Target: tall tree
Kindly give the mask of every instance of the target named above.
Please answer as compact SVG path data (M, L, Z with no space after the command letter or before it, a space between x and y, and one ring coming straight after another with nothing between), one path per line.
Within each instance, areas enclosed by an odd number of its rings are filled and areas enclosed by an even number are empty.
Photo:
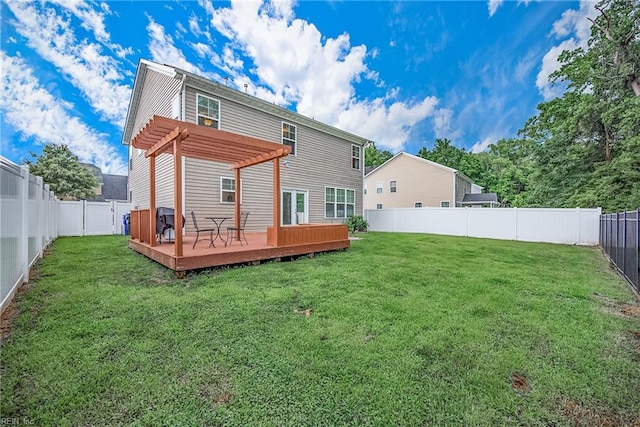
M86 168L80 164L78 157L73 154L65 144L51 144L45 146L41 155L31 154L35 161L27 160L23 162L29 166L30 173L37 176L41 176L44 182L49 184L50 188L56 195L59 199L85 199L94 196L98 183L94 175Z
M386 150L380 150L376 148L375 144L371 143L365 147L365 166L378 166L382 164L394 156L392 153Z
M563 52L560 56L562 67L551 76L555 83L564 82L568 88L563 96L538 106L539 114L528 121L523 130L524 134L541 145L537 153L537 170L531 181L534 185L531 192L531 202L547 206L573 207L578 206L590 207L601 206L606 211L637 208L640 196L640 93L638 85L640 66L640 7L637 0L603 0L595 6L601 14L592 21L591 34L587 48Z

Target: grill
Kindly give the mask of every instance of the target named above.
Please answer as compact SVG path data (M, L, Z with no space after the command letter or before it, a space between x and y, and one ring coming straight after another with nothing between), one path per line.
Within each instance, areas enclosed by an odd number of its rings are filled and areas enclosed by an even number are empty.
M156 232L158 243L162 244L162 238L164 235L167 242L173 242L172 231L170 230L175 230L174 213L174 209L166 207L158 207L156 210ZM185 219L183 215L182 220L183 228L185 224Z

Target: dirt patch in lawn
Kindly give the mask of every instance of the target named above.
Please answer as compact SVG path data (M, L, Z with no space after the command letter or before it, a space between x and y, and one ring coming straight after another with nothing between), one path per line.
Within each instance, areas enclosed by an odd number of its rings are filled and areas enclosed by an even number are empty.
M640 305L636 304L623 303L623 302L614 299L598 293L592 295L598 300L604 303L603 309L607 312L615 315L619 317L627 318L631 318L640 317Z
M570 421L571 425L590 427L640 427L640 417L637 415L630 415L608 414L600 413L573 401L569 399L566 399L561 402L562 410L561 408L562 415Z
M529 392L531 388L528 381L527 377L525 375L518 373L512 373L510 376L510 381L513 389L519 392L524 393Z

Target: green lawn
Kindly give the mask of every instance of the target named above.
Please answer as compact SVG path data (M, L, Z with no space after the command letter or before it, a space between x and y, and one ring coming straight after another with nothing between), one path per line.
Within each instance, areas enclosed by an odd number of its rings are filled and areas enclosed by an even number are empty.
M639 425L640 421L640 318L634 296L596 248L412 234L368 233L346 250L293 261L194 273L179 281L168 270L126 248L125 236L59 238L37 268L38 278L18 295L11 336L3 341L1 357L1 417L23 418L38 426L132 425L355 426Z

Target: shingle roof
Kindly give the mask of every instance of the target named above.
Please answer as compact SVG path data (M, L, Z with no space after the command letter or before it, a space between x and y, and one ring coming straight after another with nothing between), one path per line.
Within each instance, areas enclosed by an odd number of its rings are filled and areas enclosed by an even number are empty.
M128 176L124 175L119 175L103 174L104 184L102 188L102 196L104 200L108 200L127 201L128 199L127 190Z
M465 194L461 204L465 205L466 204L499 204L498 199L496 193L478 193L474 194Z

